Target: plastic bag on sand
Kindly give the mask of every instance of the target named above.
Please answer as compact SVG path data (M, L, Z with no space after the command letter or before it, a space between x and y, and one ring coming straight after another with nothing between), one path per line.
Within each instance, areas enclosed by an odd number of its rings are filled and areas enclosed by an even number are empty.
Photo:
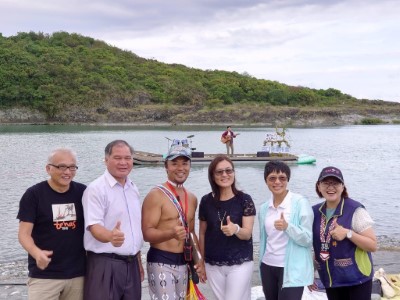
M302 300L327 300L327 297L325 292L311 291L310 292L306 286L304 289Z
M310 292L306 286L303 293L302 300L327 300L327 298L326 293L316 291ZM252 287L251 292L251 298L252 300L261 299L265 300L264 295L262 290L262 286L255 286L257 287Z
M376 279L380 281L381 283L382 292L384 297L381 299L400 299L400 275L394 274L386 274L384 270L381 267L379 270L375 272L374 277Z

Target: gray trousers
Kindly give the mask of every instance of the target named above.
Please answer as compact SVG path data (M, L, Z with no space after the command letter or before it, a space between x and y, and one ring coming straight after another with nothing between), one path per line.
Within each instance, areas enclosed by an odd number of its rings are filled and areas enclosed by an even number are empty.
M230 141L226 143L227 155L231 154L232 156L234 153L234 149L233 140Z
M141 300L141 279L138 258L136 257L127 260L121 259L121 256L116 256L115 258L103 255L113 255L108 253L98 254L88 251L87 264L87 272L85 280L84 296L84 300Z

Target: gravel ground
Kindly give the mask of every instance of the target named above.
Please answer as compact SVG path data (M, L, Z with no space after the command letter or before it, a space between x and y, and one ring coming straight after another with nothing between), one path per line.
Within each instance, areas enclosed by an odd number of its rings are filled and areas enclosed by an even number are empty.
M26 261L16 261L18 262L4 263L0 263L0 299L8 299L13 300L28 299L27 294L27 289L25 285L27 278L27 266ZM400 273L400 250L380 250L373 254L375 269L382 268L388 273ZM255 265L253 276L253 294L252 299L260 300L265 298L260 297L260 288L256 288L261 285L256 264ZM213 299L212 293L209 287L205 284L199 284L200 289L207 299ZM147 287L147 277L142 286L142 300L150 300Z

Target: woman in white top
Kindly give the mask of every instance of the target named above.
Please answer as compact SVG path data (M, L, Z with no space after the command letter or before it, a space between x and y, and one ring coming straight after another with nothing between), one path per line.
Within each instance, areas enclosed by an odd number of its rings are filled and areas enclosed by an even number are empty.
M263 290L266 300L300 300L305 286L312 284L313 280L313 266L311 250L312 240L312 235L313 213L310 205L307 199L300 195L290 192L287 188L291 173L289 167L284 163L280 161L271 161L266 164L264 172L264 178L268 187L272 194L272 198L261 206L259 215L260 235L260 268Z

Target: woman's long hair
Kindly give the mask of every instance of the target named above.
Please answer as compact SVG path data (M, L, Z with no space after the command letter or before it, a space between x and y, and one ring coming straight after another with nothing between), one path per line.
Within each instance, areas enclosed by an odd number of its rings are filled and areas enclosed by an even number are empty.
M214 200L219 202L221 194L220 191L220 187L216 184L214 176L215 176L214 172L215 172L217 166L220 162L225 161L229 162L233 170L235 170L234 167L232 160L227 156L225 155L217 155L211 162L208 169L208 177L211 188L214 196ZM233 182L231 186L233 194L236 195L240 192L236 187L235 182L236 184L236 175Z

